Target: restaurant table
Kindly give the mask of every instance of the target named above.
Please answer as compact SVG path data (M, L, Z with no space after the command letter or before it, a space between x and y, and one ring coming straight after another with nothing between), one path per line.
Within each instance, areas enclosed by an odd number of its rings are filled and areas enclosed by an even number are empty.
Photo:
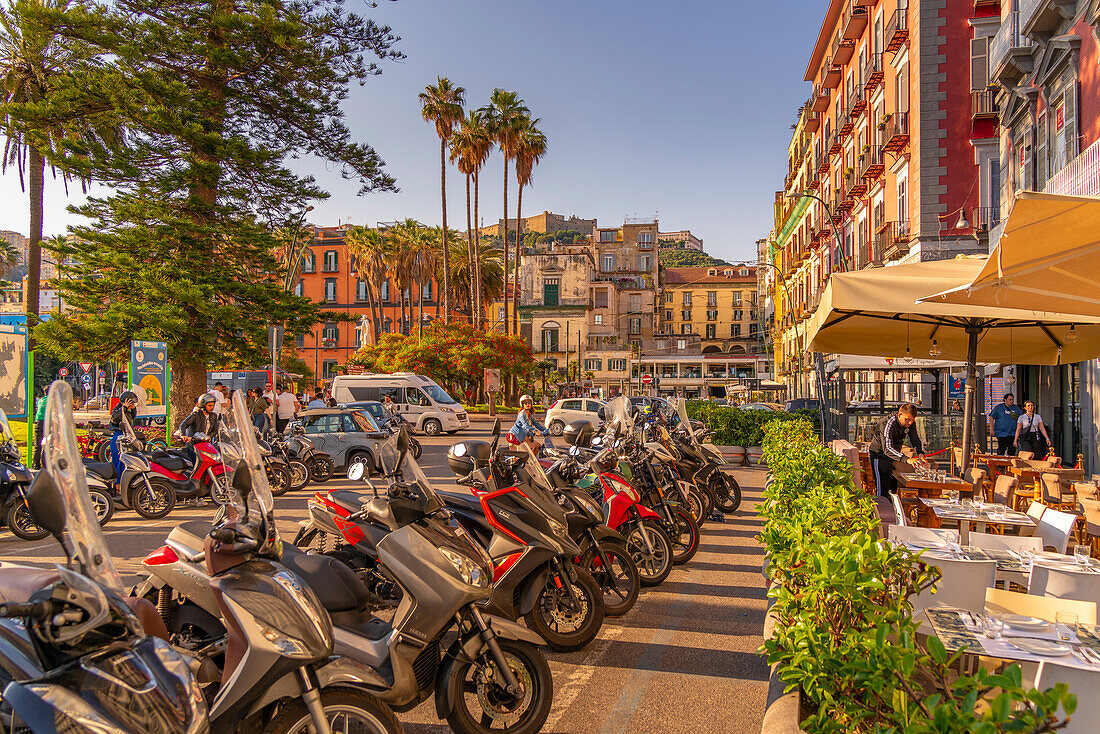
M1030 566L1017 551L1009 549L992 549L963 545L955 549L950 549L945 545L924 548L923 558L934 564L935 558L947 558L980 561L994 560L997 564L997 579L1016 583L1026 589L1029 584ZM1073 556L1045 551L1037 551L1032 554L1034 559L1048 565L1070 570L1090 572L1100 574L1100 560L1090 557L1086 564L1079 564ZM915 544L907 543L907 547L915 548Z
M895 471L894 476L898 484L898 493L903 505L907 508L916 506L916 521L918 525L925 526L935 525L935 516L930 513L927 508L918 501L921 498L938 497L945 491L973 492L973 485L966 481L955 477L947 476L945 481L937 481L930 478L919 478L915 472L905 472Z
M1042 474L1056 474L1060 479L1079 480L1084 478L1084 470L1079 468L1049 467L1040 468L1011 466L1008 471L1017 477L1021 486L1031 481L1033 488L1033 496L1036 501L1040 501L1043 496L1040 483Z
M920 501L928 507L938 520L958 520L961 545L968 545L970 528L973 523L977 532L985 532L987 524L1025 526L1035 526L1036 522L1026 514L1011 510L999 504L983 503L980 510L967 503L955 503L945 499L920 497ZM1003 516L994 516L994 512L1003 512Z
M981 610L966 610L943 607L925 609L926 614L934 633L950 653L965 648L968 653L1015 661L1046 662L1100 673L1100 627L1094 625L1078 624L1070 640L1065 643L1071 650L1070 654L1060 655L1039 654L1014 647L1010 642L1015 638L1026 638L1059 641L1053 623L1043 630L1019 629L1006 626L1001 639L987 639L981 627Z
M1016 457L992 454L974 454L971 459L977 463L986 465L989 473L988 477L991 482L995 482L997 476L1008 473L1009 468Z

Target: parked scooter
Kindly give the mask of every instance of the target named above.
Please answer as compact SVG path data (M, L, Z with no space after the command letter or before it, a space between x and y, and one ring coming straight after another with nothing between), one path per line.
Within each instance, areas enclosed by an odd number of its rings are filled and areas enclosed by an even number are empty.
M344 657L333 657L334 641L331 619L317 595L285 557L273 516L273 501L260 447L241 396L235 392L220 445L223 461L233 466L231 503L207 532L191 537L191 547L171 542L147 558L143 565L154 572L158 567L188 564L179 590L197 590L195 598L215 605L201 610L216 622L197 646L195 635L181 628L180 609L198 604L191 597L178 598L165 584L144 584L135 589L136 596L153 596L175 642L193 650L200 659L212 661L221 668L220 683L211 683L207 688L212 732L268 732L286 734L313 731L322 734L352 729L380 734L400 733L401 728L390 710L367 691L386 686L382 672ZM320 593L339 589L324 585Z
M229 503L231 475L222 461L219 447L205 434L200 432L191 437L191 445L194 451L194 458L181 448L154 452L149 459L153 469L169 480L179 499L186 500L198 500L209 495L219 506Z
M391 623L370 615L368 591L344 564L328 556L302 553L287 545L281 562L296 573L320 598L335 624L335 652L370 669L383 671L383 682L369 685L372 693L401 712L435 695L437 713L459 734L535 734L545 722L552 701L553 683L549 668L538 647L544 642L537 634L511 621L483 614L477 603L489 597L492 569L489 557L450 517L428 479L409 455L403 432L380 446L380 456L389 487L381 489L332 491L356 498L346 521L376 539L370 547L400 587L400 602ZM171 533L167 545L158 552L170 563L150 556L145 565L152 575L143 593L174 588L187 594L184 606L209 608L209 595L189 591L201 586L202 570L196 564L197 538L185 530L186 524ZM349 468L350 479L363 480L368 466L358 462ZM444 654L442 645L457 634Z
M308 451L313 448L313 443L304 437L304 429L296 427L289 437L272 430L267 433L267 441L274 455L280 457L286 462L286 466L289 473L289 489L298 490L307 486L310 480L310 471L309 466L303 456L308 457Z
M0 730L7 732L119 732L139 730L161 734L204 734L208 732L207 709L192 671L192 660L174 651L165 639L149 636L164 631L154 610L144 600L127 600L89 500L72 419L72 392L65 382L51 384L48 397L43 452L44 470L37 475L26 497L32 521L55 537L66 555L66 566L47 569L0 563L0 679L6 684L0 697Z
M727 463L717 447L705 442L709 432L704 432L702 436L696 431L695 423L688 418L686 408L686 401L680 399L677 403L677 411L678 419L675 445L681 454L677 462L685 474L695 486L707 488L714 496L716 508L726 513L736 512L741 502L741 488L735 479L719 468Z
M134 510L137 514L146 519L160 519L168 515L176 506L176 492L165 475L155 469L147 456L143 454L144 443L131 426L124 411L122 417L122 433L117 442L123 471L121 476L117 475L115 466L110 462L103 463L82 459L90 482L97 481L118 497L123 506Z

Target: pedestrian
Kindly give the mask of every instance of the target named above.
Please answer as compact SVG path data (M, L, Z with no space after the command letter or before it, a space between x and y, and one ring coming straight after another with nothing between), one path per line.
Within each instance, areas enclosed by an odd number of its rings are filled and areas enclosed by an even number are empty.
M224 403L226 402L225 387L222 382L217 381L212 389L207 394L214 398L215 403L214 412L220 415L225 413Z
M275 403L276 419L275 426L278 433L282 434L290 421L295 418L298 412L298 402L294 394L286 390L285 386L279 385Z
M253 424L263 434L266 429L268 404L266 399L260 393L259 389L249 389L248 394L248 405Z
M314 409L322 409L328 406L326 404L324 398L322 389L316 389L313 399L307 404L307 409L313 410Z
M1015 455L1015 436L1018 418L1024 413L1015 403L1014 395L1006 392L1001 403L993 407L989 414L989 431L997 440L997 454L1008 456Z
M115 471L115 477L120 480L123 475L123 468L118 441L124 432L124 423L128 423L132 430L138 405L137 395L131 391L126 391L120 397L119 402L111 413L110 426L112 433L109 443L111 462Z
M1046 430L1042 417L1035 412L1035 404L1029 400L1024 402L1024 414L1017 419L1014 441L1019 451L1030 451L1035 459L1045 459L1052 444Z
M911 465L925 465L923 446L915 426L916 416L916 407L910 403L904 403L898 410L896 414L885 417L877 425L876 430L868 449L878 496L887 497L897 486L893 471ZM903 446L907 439L910 447Z
M32 468L37 469L42 469L42 448L45 416L46 416L47 397L48 385L43 387L42 396L38 398L36 404L34 429L35 441L32 464Z

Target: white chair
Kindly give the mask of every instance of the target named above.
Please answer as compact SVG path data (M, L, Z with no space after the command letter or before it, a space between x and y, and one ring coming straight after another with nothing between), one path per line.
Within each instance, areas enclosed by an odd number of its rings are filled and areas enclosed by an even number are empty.
M1033 563L1029 586L1029 593L1040 596L1094 602L1100 601L1100 573L1069 568L1062 564L1055 564L1037 560Z
M904 510L899 495L895 492L889 492L890 501L893 507L896 519L894 524L904 527L908 524L906 520Z
M1064 611L1076 614L1080 623L1092 625L1096 624L1097 614L1097 606L1095 602L1044 597L994 588L986 589L985 600L985 608L990 611L1036 617L1051 622L1056 622L1057 613Z
M1100 716L1100 673L1043 662L1039 664L1036 680L1036 687L1040 689L1050 688L1059 683L1066 683L1070 692L1077 696L1077 707L1074 713L1070 716L1068 725L1059 731L1063 734L1095 734ZM1056 714L1060 717L1066 715L1063 711Z
M997 535L973 532L969 536L969 545L975 547L991 550L1009 550L1019 552L1027 550L1038 552L1043 551L1042 539L1037 537L1028 537Z
M982 609L985 601L986 589L994 585L997 568L996 561L975 561L963 559L932 557L925 554L924 561L941 569L942 577L934 586L909 598L914 610L914 617L930 608L952 608L972 610ZM918 632L931 635L931 625L925 620L921 620Z
M1025 512L1037 525L1019 526L1019 535L1027 537L1035 535L1036 527L1047 508L1042 503L1031 500Z
M951 543L959 543L960 534L958 530L938 528L927 528L892 525L888 530L888 539L898 544L908 543L914 545L927 548L936 547L943 547Z
M1071 533L1077 520L1077 515L1047 508L1043 513L1038 522L1035 535L1043 539L1044 547L1057 553L1065 553Z

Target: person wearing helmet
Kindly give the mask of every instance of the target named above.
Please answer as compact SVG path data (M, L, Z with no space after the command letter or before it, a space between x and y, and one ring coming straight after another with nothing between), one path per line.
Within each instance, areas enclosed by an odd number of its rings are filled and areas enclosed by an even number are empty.
M548 436L550 431L536 420L533 405L533 398L525 393L520 399L521 409L513 426L509 432L519 443L530 442L536 453L542 446L535 439L535 435Z
M220 418L216 412L217 402L215 397L208 392L199 398L197 407L184 420L173 434L173 438L185 442L187 451L193 463L196 458L191 438L196 434L201 433L214 440L220 429Z
M123 471L120 452L118 446L118 440L123 434L123 417L133 427L137 414L138 400L137 396L133 391L127 390L120 395L118 404L112 409L111 414L110 426L112 433L109 443L111 462L114 468L116 477L121 479Z

